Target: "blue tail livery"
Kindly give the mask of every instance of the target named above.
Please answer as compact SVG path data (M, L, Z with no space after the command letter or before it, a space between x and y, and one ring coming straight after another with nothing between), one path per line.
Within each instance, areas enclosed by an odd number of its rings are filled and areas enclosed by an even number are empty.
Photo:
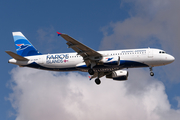
M38 52L35 48L28 40L21 32L13 32L12 35L13 33L14 43L15 41L16 50L17 54L21 56L29 56L36 55L40 55L42 54Z

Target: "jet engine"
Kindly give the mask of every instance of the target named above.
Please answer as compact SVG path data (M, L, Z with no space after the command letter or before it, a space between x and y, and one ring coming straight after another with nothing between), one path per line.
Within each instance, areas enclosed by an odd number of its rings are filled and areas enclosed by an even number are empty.
M101 60L102 63L103 61L104 65L120 65L120 56L111 56L109 57L103 57Z
M115 71L112 71L110 74L106 75L106 78L112 78L114 80L121 81L129 79L128 78L128 71L124 70L119 70Z

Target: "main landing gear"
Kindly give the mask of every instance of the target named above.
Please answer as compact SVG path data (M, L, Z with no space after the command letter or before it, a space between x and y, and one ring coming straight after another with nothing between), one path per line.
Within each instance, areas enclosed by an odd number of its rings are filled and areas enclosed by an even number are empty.
M92 75L94 74L94 70L93 69L89 69L88 72L91 76Z
M90 64L91 67L88 71L89 74L92 75L94 74L94 70L92 69L96 64L96 62L91 62L91 66Z
M96 78L95 81L95 82L98 86L101 82L99 78Z
M95 82L97 85L101 84L101 82L99 78L100 74L98 71L98 75L96 79L95 78Z
M99 78L99 74L98 72L98 76L95 80L95 82L97 85L101 84L101 82ZM94 70L93 69L89 69L88 72L90 75L94 75ZM91 78L90 77L90 79L91 79Z
M150 69L150 75L153 76L154 76L154 73L151 71L153 71L152 67L148 68Z

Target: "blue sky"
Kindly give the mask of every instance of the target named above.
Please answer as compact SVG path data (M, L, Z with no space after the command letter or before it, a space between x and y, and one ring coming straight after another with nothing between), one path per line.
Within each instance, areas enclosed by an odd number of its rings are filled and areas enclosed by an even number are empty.
M22 86L20 86L21 82L27 87L31 87L38 90L41 88L44 89L40 83L47 83L54 80L54 83L61 84L61 90L67 92L69 88L73 91L78 88L78 90L83 90L78 92L85 96L83 100L89 99L93 101L93 97L101 96L106 98L103 91L107 88L111 94L106 94L113 99L116 99L114 93L119 94L114 89L122 87L123 90L126 90L127 94L139 98L142 91L150 96L157 98L162 95L166 104L161 106L169 106L169 114L171 110L175 110L175 114L179 112L180 104L180 89L179 70L180 66L178 62L180 57L179 54L180 43L179 41L180 37L179 33L180 27L179 23L180 17L177 13L179 9L179 2L174 0L154 0L150 1L146 0L136 0L138 1L128 0L100 1L95 0L87 1L82 0L76 1L72 0L64 1L59 0L45 1L29 1L18 0L14 1L0 1L0 28L2 45L0 48L1 56L1 67L0 96L0 119L7 120L22 119L33 119L22 112L26 110L22 103L37 105L29 101L22 101L25 94L19 95L19 90L26 94L28 98L33 90L28 91ZM96 50L115 49L135 48L154 47L162 49L173 55L176 59L174 63L166 66L154 68L155 75L153 79L149 77L149 69L146 68L130 70L130 79L126 82L116 82L112 81L108 82L103 77L104 83L98 88L95 86L93 81L89 82L87 75L76 72L68 73L69 78L67 83L63 80L57 79L56 76L66 79L66 74L53 72L39 71L31 69L18 68L14 65L6 63L10 57L5 52L6 49L15 52L15 48L12 35L13 31L21 31L41 53L73 52L73 50L67 48L66 42L61 38L57 36L56 31L65 33L82 42L88 46ZM128 108L134 109L138 106L141 106L141 103L131 105L132 101L129 101L127 106L124 106L124 110L128 113ZM84 115L92 119L86 112L78 116L70 110L67 110L72 112L74 119L83 119ZM155 90L154 85L161 86L157 90L157 95L150 94L151 92L145 89ZM97 102L102 109L106 105L100 103L113 102L96 98L100 101ZM36 72L43 75L48 74L47 78L51 76L54 79L39 78ZM98 108L90 106L84 105L87 111L95 110ZM38 116L36 117L30 109L27 113L35 118L34 119L43 119ZM62 111L59 111L65 119L69 119L68 114L62 112L65 109L61 109ZM73 76L77 76L82 81L72 81ZM31 86L27 86L29 85L25 82L20 81L25 80L35 83ZM35 78L27 78L23 77L25 74L35 76ZM123 93L118 98L118 102L122 102ZM141 109L148 108L145 103L149 103L145 100L144 105L146 107ZM67 87L63 87L70 83L72 87ZM115 103L113 107L109 109L116 110ZM79 110L79 107L71 106L74 109ZM113 114L109 114L108 118L112 118ZM51 96L55 101L57 96ZM156 117L152 115L150 118L155 119ZM157 103L160 103L161 98L159 98ZM139 116L138 119L147 117ZM51 86L47 86L51 92ZM91 92L97 92L95 96ZM38 80L40 79L44 79L45 82ZM75 98L71 97L66 97L66 99ZM48 110L41 114L44 115ZM101 113L105 114L108 110ZM52 119L57 119L60 117L56 117ZM94 117L94 119L98 119L98 117ZM77 97L78 101L82 102ZM114 102L118 104L117 101L112 101ZM162 119L159 116L157 119ZM141 78L139 74L143 75ZM38 82L34 81L36 78ZM91 113L95 116L97 114ZM93 90L91 91L91 86ZM123 118L127 117L121 116Z

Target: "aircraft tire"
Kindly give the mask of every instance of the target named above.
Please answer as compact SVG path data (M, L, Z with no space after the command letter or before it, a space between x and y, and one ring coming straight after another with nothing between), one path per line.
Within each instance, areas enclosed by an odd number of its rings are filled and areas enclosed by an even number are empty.
M152 72L149 73L151 74L149 75L154 76L154 73Z
M93 75L94 73L93 69L89 69L88 72L90 75Z
M97 78L96 80L95 78L95 82L97 85L101 84L101 82L99 78Z

